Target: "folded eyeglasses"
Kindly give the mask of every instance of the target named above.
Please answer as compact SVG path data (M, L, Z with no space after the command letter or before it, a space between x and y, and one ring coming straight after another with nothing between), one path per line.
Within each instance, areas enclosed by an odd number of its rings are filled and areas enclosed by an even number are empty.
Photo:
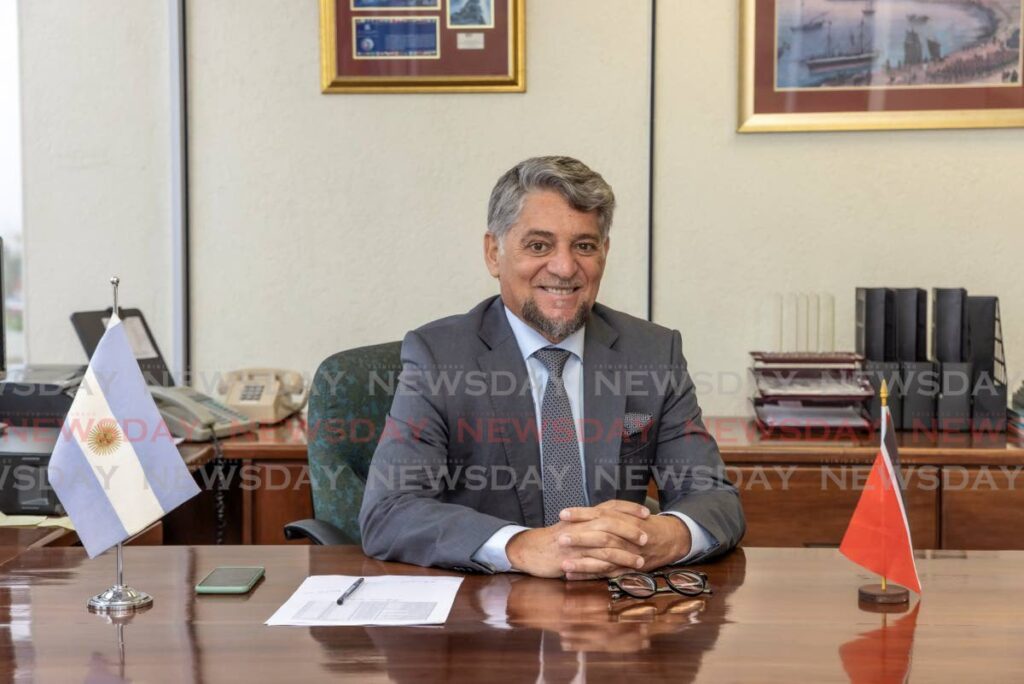
M668 571L661 571L650 573L629 573L608 579L608 589L613 600L628 597L640 599L648 598L657 594L673 592L690 597L713 593L705 573L693 570L680 569ZM664 580L665 586L659 586L659 579Z

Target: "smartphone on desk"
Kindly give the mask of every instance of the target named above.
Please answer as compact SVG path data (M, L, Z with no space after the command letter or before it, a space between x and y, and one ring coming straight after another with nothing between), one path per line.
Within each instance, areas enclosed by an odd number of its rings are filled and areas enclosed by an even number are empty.
M265 571L264 567L217 567L195 586L196 594L247 594L263 576Z

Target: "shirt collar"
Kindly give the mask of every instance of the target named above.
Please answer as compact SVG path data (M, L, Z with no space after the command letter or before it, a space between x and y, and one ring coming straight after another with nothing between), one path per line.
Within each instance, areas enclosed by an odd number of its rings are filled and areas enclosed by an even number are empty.
M585 333L585 325L570 335L557 344L553 344L537 331L526 323L505 306L505 313L524 359L528 359L538 350L547 347L553 347L563 349L573 354L582 361L583 356Z

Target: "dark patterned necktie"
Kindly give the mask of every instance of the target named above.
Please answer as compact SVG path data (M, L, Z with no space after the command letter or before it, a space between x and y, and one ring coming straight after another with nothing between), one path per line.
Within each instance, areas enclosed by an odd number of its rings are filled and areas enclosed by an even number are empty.
M541 405L541 439L543 480L544 524L549 526L559 522L559 514L563 508L585 506L584 484L579 445L575 429L571 407L562 376L563 370L571 352L561 349L548 347L539 350L533 354L547 369L549 373Z

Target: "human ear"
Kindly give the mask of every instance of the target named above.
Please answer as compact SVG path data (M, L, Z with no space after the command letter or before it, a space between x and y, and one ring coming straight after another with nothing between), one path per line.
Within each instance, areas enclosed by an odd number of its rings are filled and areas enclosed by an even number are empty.
M484 254L485 260L489 273L496 278L499 276L499 267L498 260L499 248L498 239L490 232L486 232L484 236Z

